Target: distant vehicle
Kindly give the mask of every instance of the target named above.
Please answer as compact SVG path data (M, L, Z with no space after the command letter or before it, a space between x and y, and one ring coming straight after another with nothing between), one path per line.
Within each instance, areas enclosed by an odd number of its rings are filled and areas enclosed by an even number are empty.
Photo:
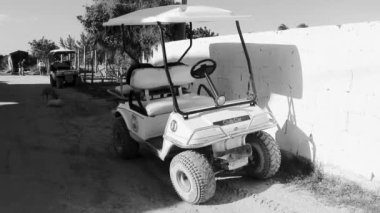
M140 144L149 147L162 161L174 155L170 164L170 176L174 189L183 200L193 204L197 204L205 202L214 196L216 188L215 174L233 172L240 170L245 170L248 176L263 179L271 177L278 171L281 160L281 156L279 146L271 136L263 131L276 126L276 122L271 113L257 106L253 74L248 54L240 28L238 20L246 16L236 16L230 11L218 8L202 6L195 6L173 5L140 10L109 20L104 26L141 25L158 25L161 31L161 39L164 67L158 67L148 64L130 68L127 72L127 82L129 89L128 99L124 98L113 91L108 91L120 98L121 102L114 111L113 144L116 151L122 158L129 159L136 157L138 153ZM245 98L237 100L226 100L224 96L219 94L210 77L216 69L217 65L213 59L205 59L189 66L180 62L192 46L191 34L189 45L177 62L168 64L165 46L165 24L190 22L190 29L193 22L228 21L235 21L247 62L251 85L249 93ZM206 83L199 86L197 93L189 91L188 87L195 81ZM202 89L209 95L200 95Z
M48 56L48 70L50 77L50 83L52 87L62 88L64 84L75 85L78 80L79 72L75 67L74 61L76 52L74 50L64 49L57 49L51 51Z

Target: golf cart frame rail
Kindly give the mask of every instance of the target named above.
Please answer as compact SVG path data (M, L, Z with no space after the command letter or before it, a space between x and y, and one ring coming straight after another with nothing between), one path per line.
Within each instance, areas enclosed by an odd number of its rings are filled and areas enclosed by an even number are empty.
M153 8L147 9L151 14L146 17L144 15L141 11L136 11L126 15L109 20L104 26L121 26L122 30L123 52L126 46L124 36L125 32L124 26L125 22L129 25L158 25L160 30L161 42L164 66L165 73L169 83L170 92L172 97L174 112L178 113L187 119L189 115L233 106L249 104L251 107L257 104L257 97L253 74L252 67L249 55L241 30L239 22L237 19L249 17L250 16L238 16L231 13L231 11L215 8L218 14L214 17L206 12L198 17L192 13L186 14L186 9L181 7L173 13L173 9L178 9L177 6L164 6L171 10L166 14L158 8ZM179 64L186 55L193 45L192 28L192 21L214 21L218 20L235 20L236 25L239 36L247 63L247 65L250 77L249 76L248 95L247 100L241 100L233 103L218 105L216 102L215 106L199 109L187 111L182 111L179 107L174 85L169 70L169 66L166 49L164 32L165 28L163 25L174 23L190 23L190 42L189 46L177 61ZM178 16L178 12L183 13ZM130 15L134 12L135 16ZM200 8L204 10L208 8Z
M250 76L250 81L252 92L255 95L252 99L241 101L229 104L219 105L212 107L205 108L197 110L193 110L185 112L180 109L178 103L175 93L175 89L170 75L168 63L167 58L165 42L164 33L164 28L161 22L156 22L160 29L161 39L162 52L163 56L165 72L168 79L173 101L174 109L175 112L181 114L186 120L189 115L213 110L223 108L240 105L249 104L252 106L256 105L256 98L257 98L252 69L248 52L241 30L240 26L239 21L235 21L239 36L244 52L247 62L248 69ZM192 32L190 32L190 44L188 48L180 58L177 62L181 62L181 61L190 49L192 46ZM190 21L190 27L192 24ZM192 31L192 26L191 29Z

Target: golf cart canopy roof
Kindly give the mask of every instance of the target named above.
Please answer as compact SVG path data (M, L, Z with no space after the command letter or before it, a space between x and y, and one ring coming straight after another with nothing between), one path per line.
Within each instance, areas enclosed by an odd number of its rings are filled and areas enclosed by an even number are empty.
M129 13L125 15L110 19L108 22L103 23L103 26L109 26L132 25L155 25L159 22L162 24L183 23L188 22L209 22L222 21L226 20L235 21L244 18L251 17L248 15L236 15L231 11L219 8L206 6L199 6L177 5L170 5L168 6L164 6L152 8L143 9L133 12Z
M57 49L50 51L50 54L56 54L63 53L61 54L70 53L75 53L75 51L73 50L62 48L58 49Z

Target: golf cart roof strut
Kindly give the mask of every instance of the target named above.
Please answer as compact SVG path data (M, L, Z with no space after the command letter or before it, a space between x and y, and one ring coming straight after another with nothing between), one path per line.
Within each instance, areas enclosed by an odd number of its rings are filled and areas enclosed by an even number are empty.
M163 55L165 72L169 83L170 89L172 96L174 107L174 112L178 112L181 114L176 97L174 89L174 86L169 72L167 59L166 52L165 41L164 34L164 30L162 24L159 22L157 22L158 25L160 29L161 38L161 42Z
M241 42L243 48L247 63L248 69L250 76L250 82L252 90L253 95L254 95L253 99L256 103L257 99L257 96L256 89L254 81L252 67L251 62L247 49L244 39L243 35L242 34L240 26L239 21L236 21L236 25Z
M178 60L177 63L181 62L184 57L188 52L191 48L192 46L193 37L192 26L192 22L189 23L190 27L189 34L190 39L190 43L188 48L187 49L183 54Z
M122 39L123 49L124 52L126 50L125 37L125 28L123 23L121 26Z

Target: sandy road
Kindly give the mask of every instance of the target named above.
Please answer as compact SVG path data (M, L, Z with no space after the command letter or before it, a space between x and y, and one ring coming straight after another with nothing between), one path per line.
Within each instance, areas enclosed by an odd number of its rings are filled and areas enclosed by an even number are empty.
M220 178L217 182L216 196L206 204L197 206L182 202L177 196L171 186L168 170L169 162L162 162L144 150L141 157L134 160L124 161L116 158L110 146L112 123L110 111L116 104L112 102L94 98L80 93L71 88L65 88L58 91L65 104L62 108L48 108L41 95L42 88L48 86L48 78L44 76L0 76L0 212L265 212L347 212L349 209L326 206L307 192L298 190L292 186L287 186L271 181L260 181L238 177Z

